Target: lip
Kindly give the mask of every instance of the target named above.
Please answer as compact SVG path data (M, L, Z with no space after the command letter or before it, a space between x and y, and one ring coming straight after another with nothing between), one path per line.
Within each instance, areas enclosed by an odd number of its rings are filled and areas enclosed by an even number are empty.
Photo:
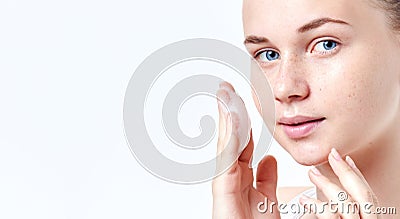
M326 118L324 117L314 117L300 116L296 116L294 117L283 117L278 120L278 125L284 126L283 127L283 129L285 133L289 138L293 139L297 139L304 138L312 134Z

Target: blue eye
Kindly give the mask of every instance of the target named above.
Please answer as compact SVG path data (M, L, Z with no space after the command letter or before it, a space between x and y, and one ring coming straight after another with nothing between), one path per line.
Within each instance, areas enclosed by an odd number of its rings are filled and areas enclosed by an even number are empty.
M280 57L279 53L275 51L271 50L266 50L264 51L263 51L257 54L258 58L263 62L273 61L279 59Z
M337 46L337 42L330 40L324 40L326 41L322 41L316 44L315 49L318 52L324 52L332 50L336 48Z

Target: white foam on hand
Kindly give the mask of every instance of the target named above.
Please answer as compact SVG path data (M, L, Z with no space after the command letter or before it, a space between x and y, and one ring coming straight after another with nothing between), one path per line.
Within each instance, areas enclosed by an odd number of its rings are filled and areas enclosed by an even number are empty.
M227 100L223 100L226 105L228 113L232 113L236 114L238 118L232 121L232 132L235 132L239 140L240 145L239 146L239 155L243 151L248 144L250 139L251 123L249 116L244 103L240 96L238 95L230 84L224 82L220 84L220 88L227 92L229 97L223 99Z

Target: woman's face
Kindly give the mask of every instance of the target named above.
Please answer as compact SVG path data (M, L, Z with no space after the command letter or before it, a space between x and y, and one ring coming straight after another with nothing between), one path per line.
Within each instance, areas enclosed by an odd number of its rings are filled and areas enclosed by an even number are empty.
M310 165L324 162L331 148L335 147L343 154L365 149L370 146L384 144L392 132L397 135L399 120L400 84L400 41L387 22L384 11L375 7L366 0L244 0L243 11L244 32L246 39L245 43L248 50L263 69L273 89L276 107L276 123L275 138L299 163Z

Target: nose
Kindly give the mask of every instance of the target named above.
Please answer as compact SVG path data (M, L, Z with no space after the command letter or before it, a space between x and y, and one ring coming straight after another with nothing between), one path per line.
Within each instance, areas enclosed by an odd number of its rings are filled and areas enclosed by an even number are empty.
M307 98L310 94L310 87L307 78L307 74L305 70L304 65L302 60L295 57L291 57L293 58L282 59L279 68L279 72L275 76L272 83L275 99L276 100L281 103L291 103L297 101L301 101Z

